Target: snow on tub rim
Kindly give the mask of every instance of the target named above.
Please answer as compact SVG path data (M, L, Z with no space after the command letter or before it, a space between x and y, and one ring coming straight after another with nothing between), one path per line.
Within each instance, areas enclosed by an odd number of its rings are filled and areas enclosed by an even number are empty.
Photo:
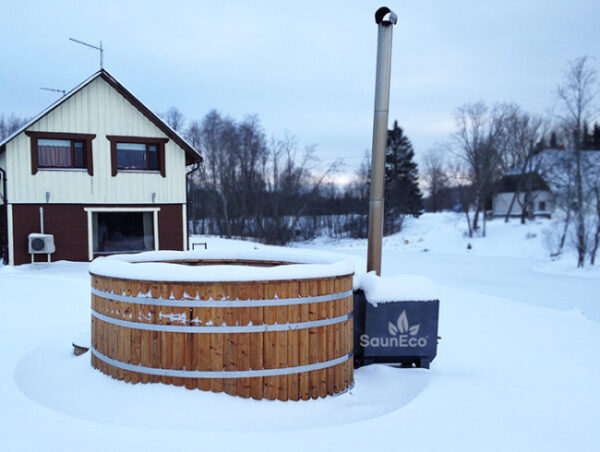
M157 382L257 399L306 400L342 393L353 383L353 265L332 254L311 251L262 248L248 251L232 251L154 252L98 258L90 266L92 289L92 366L113 378L133 383Z
M292 279L306 279L350 275L355 272L354 265L343 256L319 251L267 247L258 249L238 251L227 249L223 250L181 251L156 251L133 254L122 254L96 258L90 265L89 270L92 275L148 281L193 282L235 282L265 280L274 281Z

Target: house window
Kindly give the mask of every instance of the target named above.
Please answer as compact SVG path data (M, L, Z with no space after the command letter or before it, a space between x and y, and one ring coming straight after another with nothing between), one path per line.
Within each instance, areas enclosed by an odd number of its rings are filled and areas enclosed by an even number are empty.
M544 201L539 201L538 207L540 211L545 211L546 209L546 202Z
M30 137L31 143L31 160L32 174L36 174L39 169L61 169L65 170L74 169L87 169L88 174L93 175L92 141L96 135L73 133L37 132L31 132L27 131L26 134Z
M157 144L141 143L129 143L119 142L116 144L117 158L117 165L118 169L145 170L157 171L159 169L158 164L158 148Z
M111 154L112 176L116 176L121 171L157 171L164 177L166 176L165 169L165 145L169 140L165 138L139 137L124 136L106 136L111 143Z
M38 168L76 168L83 169L87 168L85 142L83 141L48 139L37 139Z

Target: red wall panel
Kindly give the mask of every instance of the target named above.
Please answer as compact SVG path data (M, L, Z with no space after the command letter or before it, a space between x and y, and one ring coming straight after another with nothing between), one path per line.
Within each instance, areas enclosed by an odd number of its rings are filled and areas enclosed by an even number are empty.
M88 261L88 231L86 207L158 207L162 210L158 211L159 235L159 246L161 250L183 250L183 226L182 211L183 205L177 204L123 205L92 205L70 204L13 204L14 263L18 265L30 262L30 256L28 252L28 237L30 233L40 232L40 223L39 208L44 207L44 233L53 234L55 239L56 251L52 256L52 260ZM37 260L45 260L45 255L37 256Z

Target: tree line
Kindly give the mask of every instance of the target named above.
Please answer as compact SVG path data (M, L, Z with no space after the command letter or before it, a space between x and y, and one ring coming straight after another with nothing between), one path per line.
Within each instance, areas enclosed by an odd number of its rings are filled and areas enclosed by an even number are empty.
M593 266L600 243L600 125L596 121L590 128L591 120L598 117L598 109L595 101L600 88L596 70L592 67L590 57L581 57L569 62L556 91L557 113L548 118L528 113L515 103L499 103L491 106L482 101L466 103L455 110L455 129L448 142L430 149L423 159L423 179L429 192L428 207L434 211L450 208L452 203L464 212L469 235L486 235L486 220L493 194L498 191L499 183L510 174L513 181L512 198L504 219L507 223L516 205L520 207L522 224L533 218L535 200L542 190L552 190L555 209L562 221L558 238L553 246L552 255L559 256L567 244L573 245L577 252L578 267L583 267L587 258ZM541 153L550 148L557 151Z
M256 115L237 121L212 110L200 120L190 121L188 125L180 111L173 107L162 115L163 119L183 136L202 153L205 162L191 169L188 174L188 213L192 232L198 234L212 234L228 237L252 238L269 244L284 244L294 240L305 240L313 238L323 231L334 237L365 238L367 233L367 218L370 177L368 157L364 160L354 182L342 187L337 186L332 178L342 165L337 160L324 168L319 165L314 146L301 147L296 139L288 133L282 137L268 139ZM422 197L418 184L418 174L411 143L397 123L389 133L386 162L386 198L385 233L392 233L400 230L405 215L419 216L422 209Z
M454 130L447 142L436 145L423 154L418 167L411 142L396 121L389 131L386 150L384 234L391 234L400 230L407 215L417 217L424 211L463 211L469 236L485 236L492 197L507 174L514 174L512 198L504 219L507 223L518 205L522 224L533 218L535 200L545 182L551 186L555 207L562 221L552 253L558 256L568 244L576 248L579 266L583 266L587 258L593 265L600 245L600 172L596 150L600 150L600 124L594 121L598 112L595 102L599 88L597 73L587 56L568 62L556 91L557 113L550 117L535 116L514 103L489 104L483 101L465 103L456 109ZM192 233L256 239L265 243L284 244L294 240L307 240L323 233L339 238L366 238L370 176L370 162L367 150L353 181L343 186L334 184L334 176L341 166L339 161L323 167L316 157L316 146L302 146L290 133L280 137L268 137L256 114L237 121L215 110L210 111L200 120L187 120L177 108L173 107L159 116L203 154L204 163L188 169L188 216ZM0 115L0 140L22 126L26 119L13 115ZM541 152L549 148L559 150L550 163ZM423 197L420 186L426 190L427 198Z

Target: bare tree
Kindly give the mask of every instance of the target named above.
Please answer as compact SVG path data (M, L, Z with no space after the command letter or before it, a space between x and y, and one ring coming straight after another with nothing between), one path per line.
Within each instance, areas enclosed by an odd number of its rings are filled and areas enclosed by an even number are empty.
M562 225L562 230L557 248L551 252L553 256L557 256L561 254L564 248L569 231L573 222L574 200L576 197L576 166L573 151L563 150L565 151L554 151L554 155L545 166L546 177L550 182L553 189L555 208L563 212Z
M595 224L593 228L591 247L589 251L590 260L590 264L594 266L597 253L600 246L600 158L595 158L596 161L591 163L590 167L593 168L588 173L587 181L591 192L592 199L592 203L594 207L595 220Z
M202 152L205 159L204 184L206 192L206 205L210 210L209 216L214 220L219 234L231 237L233 233L232 221L230 213L234 212L233 205L234 190L236 183L236 156L237 140L236 125L231 119L222 117L217 111L213 110L206 115L202 121L200 138Z
M447 150L443 145L438 145L428 150L423 158L422 169L422 176L429 195L429 201L428 206L430 211L437 212L442 209L444 192L448 185L448 177L445 156Z
M498 148L498 140L501 134L502 112L495 109L490 109L484 102L480 101L475 103L468 103L458 108L455 115L456 129L454 136L458 149L457 155L464 163L465 173L469 184L472 188L472 197L467 202L467 207L470 202L476 207L472 222L469 226L470 234L478 229L479 213L483 212L483 225L482 236L485 236L485 203L491 192L493 183L499 172L501 155Z
M571 131L572 137L572 148L575 154L575 205L576 246L578 257L577 267L584 267L587 245L587 236L585 216L585 198L583 176L584 169L582 163L582 131L584 123L590 116L593 101L598 93L597 71L591 67L589 58L585 56L569 62L565 71L562 82L557 89L557 96L562 105L563 113L562 119L567 129Z
M18 117L14 113L10 115L0 114L0 140L2 140L10 135L14 132L21 128L28 120L27 118Z
M337 171L340 165L340 161L334 161L320 172L316 172L316 168L319 162L316 156L314 146L307 146L299 159L297 139L286 134L283 139L272 139L270 149L270 162L266 167L265 179L268 180L266 197L269 201L256 219L256 225L260 230L255 236L262 238L266 243L285 244L291 240L300 233L300 222L308 207L317 197L320 189L326 184L329 176Z
M308 231L301 231L307 224L302 220L309 208L320 195L321 188L327 181L327 177L337 168L337 162L322 170L317 170L318 161L315 156L314 147L308 147L301 153L296 139L288 135L279 140L273 139L269 146L257 116L249 116L240 122L221 116L217 111L211 111L199 122L192 122L186 132L186 138L203 152L204 163L191 182L191 216L193 222L202 217L202 233L214 233L228 237L250 237L269 243L284 244L297 237L305 237Z
M535 158L538 151L537 146L545 135L546 131L545 121L540 117L531 115L523 111L517 105L509 104L504 107L504 113L502 117L502 161L504 173L517 170L517 185L505 216L505 222L508 222L515 204L519 204L521 208L521 223L525 223L525 220L533 214L533 207L544 172L541 158Z
M171 107L170 109L165 112L160 114L162 118L171 128L177 132L182 132L184 128L185 123L185 119L183 115L180 110L175 107Z
M194 163L192 166L187 168L186 179L187 198L188 202L187 207L187 216L188 220L191 224L191 230L193 234L204 233L204 220L200 225L199 214L199 207L198 190L193 189L200 184L204 177L205 166L200 163ZM201 124L197 121L192 121L184 134L186 139L195 149L200 150L202 144L201 137L202 133Z

